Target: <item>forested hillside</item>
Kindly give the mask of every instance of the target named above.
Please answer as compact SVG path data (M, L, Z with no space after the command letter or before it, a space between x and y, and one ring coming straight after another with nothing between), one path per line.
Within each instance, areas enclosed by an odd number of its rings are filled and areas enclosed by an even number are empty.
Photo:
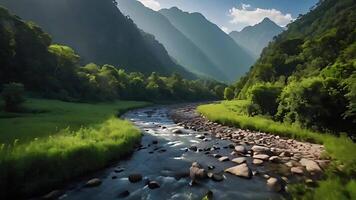
M210 81L195 80L190 81L182 78L179 74L173 74L168 77L161 77L155 72L147 76L138 72L127 73L123 70L107 64L103 65L98 65L93 63L81 66L79 62L80 58L70 47L52 44L50 35L42 31L42 29L33 23L22 21L20 18L10 14L5 8L0 7L0 77L0 88L2 89L6 84L17 83L23 84L26 90L40 96L71 101L97 101L121 99L162 100L187 100L208 99L215 98L222 95L223 85L216 82ZM154 48L160 48L160 46L151 46Z
M346 132L355 137L356 123L356 9L355 0L323 0L315 8L289 25L287 30L280 35L263 52L260 58L247 74L234 85L230 87L235 93L235 97L242 99L251 99L253 104L249 107L252 114L270 114L277 120L296 123L315 130L338 133Z
M162 45L153 38L141 32L131 20L123 15L116 7L116 2L112 0L60 0L0 0L0 5L7 7L10 11L24 19L33 21L40 26L47 32L52 35L54 42L71 46L77 52L81 55L81 63L95 62L101 65L106 64L115 65L130 71L137 71L148 74L154 71L168 76L174 72L179 72L185 77L192 78L193 76L172 60Z
M283 28L279 26L271 20L269 18L265 18L264 20L259 23L253 26L248 26L244 28L240 31L233 31L229 34L235 41L238 44L246 49L253 55L257 58L259 57L264 47L265 48L272 40L272 39L283 31Z
M224 71L229 81L233 81L244 74L254 62L254 58L246 51L235 43L233 39L225 33L216 25L207 20L201 13L190 13L184 12L176 7L169 9L163 9L159 11L163 15L168 18L171 23L189 39L204 52L215 65L219 67L219 71Z
M134 0L118 0L118 6L121 12L131 18L137 26L146 32L154 35L158 41L164 45L170 55L181 65L191 71L204 76L212 77L221 81L226 81L226 76L224 71L220 71L204 53L190 40L186 36L173 26L167 18L158 12L144 6L141 2Z

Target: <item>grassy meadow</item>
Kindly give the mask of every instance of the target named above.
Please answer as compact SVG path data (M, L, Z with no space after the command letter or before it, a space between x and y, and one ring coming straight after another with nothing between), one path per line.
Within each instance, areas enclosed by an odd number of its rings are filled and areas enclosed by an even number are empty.
M46 136L58 134L63 128L69 128L69 130L74 131L87 126L94 126L101 123L110 118L126 111L131 108L135 108L147 105L145 102L125 101L119 101L108 103L98 103L94 104L82 103L70 103L57 100L33 99L27 99L24 105L25 109L29 110L29 112L21 113L8 113L0 111L0 144L12 144L15 140L21 143L30 141L36 138L40 138Z
M351 140L345 136L342 135L338 137L325 133L320 133L305 129L302 128L296 124L292 124L277 122L266 116L257 116L249 117L246 110L250 101L244 100L235 100L233 101L224 101L220 103L204 105L198 107L198 112L207 117L209 120L220 123L225 125L239 127L239 128L265 132L299 140L319 143L324 145L327 152L327 156L331 157L333 161L328 170L325 172L326 176L325 180L319 182L318 188L314 190L307 188L304 184L291 187L291 192L295 194L301 195L303 199L325 199L325 197L334 197L331 199L355 199L356 183L354 180L356 173L356 157L353 152L356 152L356 144ZM308 193L305 191L311 191Z
M2 144L0 148L0 195L0 199L17 198L50 190L73 178L103 167L129 153L139 141L141 137L141 132L129 122L115 117L126 110L149 105L144 102L131 102L121 101L109 103L92 104L76 103L69 103L50 100L31 99L25 104L26 108L36 111L29 114L17 114L1 113L2 118L0 124Z

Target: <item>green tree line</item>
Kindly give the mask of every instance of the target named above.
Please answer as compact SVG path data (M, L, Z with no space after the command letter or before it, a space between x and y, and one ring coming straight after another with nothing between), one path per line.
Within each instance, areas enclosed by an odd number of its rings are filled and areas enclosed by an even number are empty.
M169 76L161 76L154 72L150 75L145 75L139 72L127 72L115 66L109 65L97 65L93 63L81 66L79 57L72 48L62 45L52 44L52 40L50 35L42 31L40 27L31 22L25 22L18 17L11 14L4 8L0 7L0 91L6 88L7 94L11 94L11 87L15 90L19 91L19 84L22 84L26 92L32 95L69 101L106 101L118 99L161 101L171 100L182 101L188 101L214 99L222 98L224 88L224 84L209 80L188 80L181 77L177 72ZM12 83L17 83L12 87L8 85Z

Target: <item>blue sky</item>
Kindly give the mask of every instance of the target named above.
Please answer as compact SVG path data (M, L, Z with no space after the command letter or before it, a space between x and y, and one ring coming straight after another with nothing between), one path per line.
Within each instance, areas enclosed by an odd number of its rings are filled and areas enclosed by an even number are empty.
M261 21L264 17L268 17L281 26L284 26L292 20L298 17L299 14L303 14L309 11L310 8L316 4L319 0L139 0L145 5L155 10L158 10L164 8L169 8L175 6L185 11L192 12L200 12L208 19L217 25L225 31L228 32L235 30L241 30L244 26L253 25Z

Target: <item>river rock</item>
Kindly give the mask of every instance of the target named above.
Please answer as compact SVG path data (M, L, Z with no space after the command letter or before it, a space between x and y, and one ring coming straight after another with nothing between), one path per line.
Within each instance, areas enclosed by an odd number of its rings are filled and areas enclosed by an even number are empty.
M236 167L232 167L225 170L225 172L227 172L240 177L247 178L248 178L248 179L252 177L252 172L249 167L248 167L246 163L243 163L243 164L235 166Z
M160 188L160 184L158 182L154 181L149 181L148 186L150 189L155 189Z
M177 134L183 134L183 131L180 129L174 129L173 128L172 133Z
M280 182L277 178L272 177L268 179L267 182L267 186L272 190L276 192L278 192L282 190L282 186Z
M280 158L277 156L271 156L269 159L269 161L276 163L280 162Z
M140 174L130 174L128 178L130 182L134 183L138 182L142 180L142 175Z
M241 145L237 145L239 146L235 146L235 151L239 153L243 153L242 154L246 153L246 149L245 146Z
M214 173L211 178L213 181L220 182L224 180L224 178L222 174L218 174Z
M270 149L267 147L255 145L250 149L255 152L264 153L268 154L271 153Z
M256 154L258 155L254 155L253 158L267 161L268 159L269 161L269 156L265 154Z
M304 174L303 168L301 167L292 167L291 169L291 173L294 174L299 174L300 175Z
M218 159L220 162L224 162L229 161L229 158L225 156L222 157Z
M300 160L300 164L304 166L305 166L307 171L313 173L318 173L322 171L318 164L314 161L307 159L303 158Z
M63 191L59 190L54 190L52 191L44 196L43 195L42 199L51 200L55 200L62 196L64 193Z
M232 159L232 162L239 164L245 163L247 159L244 157L240 157Z
M253 162L252 163L256 165L262 165L263 164L263 160L257 159L253 159Z
M197 146L193 145L189 147L189 150L193 151L197 151L198 147L197 149Z
M98 178L94 178L90 180L85 184L85 187L94 187L98 186L103 182Z
M207 177L207 173L206 173L205 169L202 168L201 165L196 162L194 162L190 168L190 176L193 182L194 182L198 179L203 179Z

